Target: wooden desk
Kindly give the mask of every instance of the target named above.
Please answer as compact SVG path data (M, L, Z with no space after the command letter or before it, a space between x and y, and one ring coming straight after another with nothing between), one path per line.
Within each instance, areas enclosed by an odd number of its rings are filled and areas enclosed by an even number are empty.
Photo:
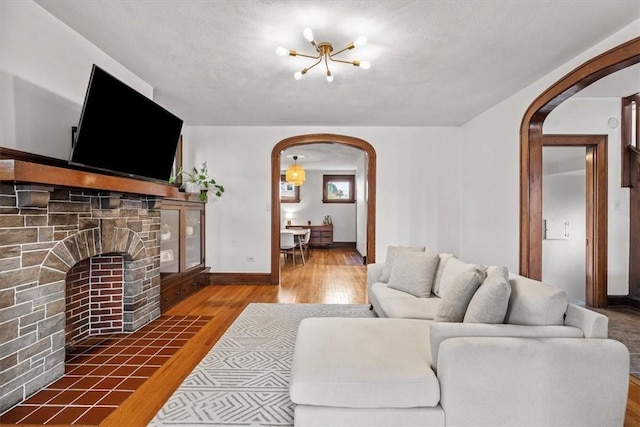
M306 226L300 225L288 225L286 229L291 229L291 230L304 228L305 229L311 229L311 234L309 244L309 246L314 247L330 247L333 243L333 225L307 225Z

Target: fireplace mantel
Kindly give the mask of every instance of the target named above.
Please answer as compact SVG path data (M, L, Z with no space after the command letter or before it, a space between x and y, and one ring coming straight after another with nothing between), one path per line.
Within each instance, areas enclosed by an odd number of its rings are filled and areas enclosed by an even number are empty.
M56 160L39 156L35 161L14 155L19 152L2 148L0 155L0 182L12 182L18 184L33 184L58 186L144 195L150 195L165 198L181 200L198 200L197 195L188 194L179 191L177 186L130 178L110 175L79 169L75 169L58 160L56 165ZM39 161L44 158L48 161Z

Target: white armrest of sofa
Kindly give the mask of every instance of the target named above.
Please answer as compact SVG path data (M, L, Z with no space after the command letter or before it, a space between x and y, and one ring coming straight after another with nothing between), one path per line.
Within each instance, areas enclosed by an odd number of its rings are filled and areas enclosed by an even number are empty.
M565 325L578 327L583 330L585 338L608 338L608 317L588 309L569 303L565 315Z
M548 338L552 337L573 338L583 338L583 333L581 329L576 327L556 325L544 326L528 326L522 325L500 324L468 323L436 322L430 325L429 333L432 369L437 371L440 348L445 341L453 338L468 337L507 337L530 338Z
M367 289L370 290L371 286L375 283L379 282L385 263L372 263L367 265Z
M446 424L454 426L606 426L623 426L628 392L629 364L629 353L626 347L618 341L605 339L543 338L537 339L500 337L492 338L468 337L445 340L440 347L438 362L438 375L441 391L440 403L446 414Z
M381 311L379 305L372 293L372 288L373 284L379 282L385 263L372 263L367 265L367 297L369 302L374 308L379 315Z

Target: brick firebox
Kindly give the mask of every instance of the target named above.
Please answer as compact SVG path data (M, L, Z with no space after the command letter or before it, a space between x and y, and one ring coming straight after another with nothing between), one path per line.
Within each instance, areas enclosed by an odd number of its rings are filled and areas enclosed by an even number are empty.
M65 346L67 350L74 347L76 343L92 336L104 334L123 332L123 258L118 254L107 254L92 257L75 264L67 274L65 302L66 323L65 330Z
M0 413L62 376L64 372L65 330L65 298L67 277L86 263L102 263L106 258L117 257L122 278L121 301L121 328L125 331L134 331L160 315L159 231L160 227L160 197L122 194L55 186L27 185L2 183L0 187Z

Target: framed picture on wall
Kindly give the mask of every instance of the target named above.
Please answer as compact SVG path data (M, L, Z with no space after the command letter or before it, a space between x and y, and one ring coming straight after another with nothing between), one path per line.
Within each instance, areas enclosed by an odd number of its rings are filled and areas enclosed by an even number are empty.
M300 203L300 187L287 182L285 178L285 175L281 175L280 182L280 199L281 203Z

